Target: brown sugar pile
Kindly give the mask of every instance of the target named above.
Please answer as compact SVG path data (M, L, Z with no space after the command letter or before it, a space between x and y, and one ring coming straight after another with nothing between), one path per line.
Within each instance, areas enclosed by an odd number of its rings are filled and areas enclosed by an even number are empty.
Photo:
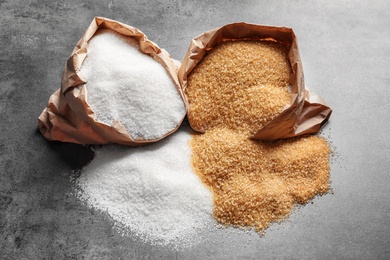
M330 149L326 140L316 136L307 136L272 142L255 141L249 138L255 131L278 115L289 102L290 95L287 86L291 70L286 53L286 48L281 44L270 42L235 41L222 44L213 49L201 62L189 76L186 92L190 104L188 116L192 126L204 130L204 134L194 135L190 143L192 150L192 167L201 179L213 192L214 204L214 216L217 221L228 226L249 227L261 232L273 222L285 219L296 203L305 203L316 195L326 193L329 189L330 162L329 164Z
M244 134L221 128L216 128L203 134L194 135L190 144L193 150L192 164L196 172L207 186L211 188L214 195L214 217L221 223L226 225L245 226L253 227L258 231L265 229L271 222L283 219L289 215L295 203L305 203L316 195L326 193L329 189L329 147L325 139L314 136L310 136L268 143L251 140Z

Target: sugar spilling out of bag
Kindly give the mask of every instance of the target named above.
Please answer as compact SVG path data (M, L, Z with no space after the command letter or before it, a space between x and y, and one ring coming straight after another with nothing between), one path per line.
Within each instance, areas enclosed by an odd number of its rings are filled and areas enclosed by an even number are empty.
M114 220L120 231L127 235L133 235L148 243L181 248L192 246L202 241L202 235L205 230L216 224L212 216L213 205L211 192L192 171L190 163L191 152L188 142L191 138L189 129L181 127L178 131L160 142L147 146L129 149L123 146L105 146L96 151L95 159L83 169L81 174L76 183L78 197L89 206L106 213Z

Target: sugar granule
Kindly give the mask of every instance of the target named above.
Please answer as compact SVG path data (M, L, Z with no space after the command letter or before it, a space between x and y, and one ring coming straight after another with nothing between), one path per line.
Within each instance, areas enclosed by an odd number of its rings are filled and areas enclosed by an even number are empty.
M181 121L186 113L183 101L173 81L160 63L140 51L138 43L132 38L123 36L111 30L101 29L88 43L87 56L80 69L80 73L84 76L87 82L87 101L95 113L99 121L111 125L114 120L119 120L125 127L133 139L141 138L147 140L159 138L174 129Z
M214 223L212 216L212 196L210 191L203 185L198 176L193 173L190 163L190 149L188 143L191 137L190 133L185 129L181 128L177 132L160 142L149 146L129 149L121 146L106 146L96 151L96 157L82 172L76 183L79 190L79 197L90 206L108 214L117 224L123 233L133 235L149 243L180 248L191 246L201 241L201 231Z

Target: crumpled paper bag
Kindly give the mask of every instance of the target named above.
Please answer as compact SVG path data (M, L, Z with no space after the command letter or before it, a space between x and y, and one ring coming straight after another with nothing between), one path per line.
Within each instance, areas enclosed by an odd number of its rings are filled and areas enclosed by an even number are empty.
M179 80L185 96L185 101L188 108L189 104L185 92L187 85L187 77L196 66L202 59L205 54L215 46L224 41L233 40L269 40L281 42L290 45L288 56L292 69L292 73L289 82L292 87L291 102L280 114L257 131L251 138L260 140L269 141L318 132L323 125L328 121L332 111L322 98L305 88L303 70L298 48L298 44L297 39L292 29L283 27L275 27L244 23L232 23L206 32L193 39L188 49L178 73ZM201 132L201 129L197 129L191 126L196 131ZM188 123L192 124L190 118Z
M155 142L163 138L176 131L182 121L174 129L157 139L149 140L137 139L133 139L122 124L118 120L111 125L97 121L93 111L86 101L86 95L87 85L83 77L79 72L81 66L87 55L88 42L100 28L110 29L125 36L129 36L138 41L142 52L149 55L164 67L173 80L182 98L183 94L178 81L177 74L178 67L176 63L165 50L158 47L155 43L151 41L139 30L133 27L110 19L99 17L95 17L80 40L75 47L67 61L64 70L61 82L61 88L54 93L50 98L47 106L38 118L38 124L40 132L49 140L55 140L65 142L84 144L102 144L115 143L133 146L137 146L150 143Z

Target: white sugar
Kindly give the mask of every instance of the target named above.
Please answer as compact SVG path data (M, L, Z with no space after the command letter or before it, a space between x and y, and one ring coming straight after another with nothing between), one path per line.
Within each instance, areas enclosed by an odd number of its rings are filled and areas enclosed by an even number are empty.
M92 207L108 213L124 233L128 233L150 243L181 248L193 245L201 241L201 231L210 227L214 221L212 217L212 194L201 182L191 169L190 160L191 152L188 143L191 137L187 129L182 127L175 133L163 141L145 147L131 148L120 146L106 146L97 151L94 160L82 171L81 175L77 180L77 185L80 189L79 197Z
M180 123L186 112L184 104L177 90L173 81L161 64L139 50L138 44L134 39L122 36L110 30L102 30L89 41L87 57L79 70L87 82L87 101L95 113L98 120L109 125L115 120L119 120L134 139L139 138L148 140L159 138L172 130Z

